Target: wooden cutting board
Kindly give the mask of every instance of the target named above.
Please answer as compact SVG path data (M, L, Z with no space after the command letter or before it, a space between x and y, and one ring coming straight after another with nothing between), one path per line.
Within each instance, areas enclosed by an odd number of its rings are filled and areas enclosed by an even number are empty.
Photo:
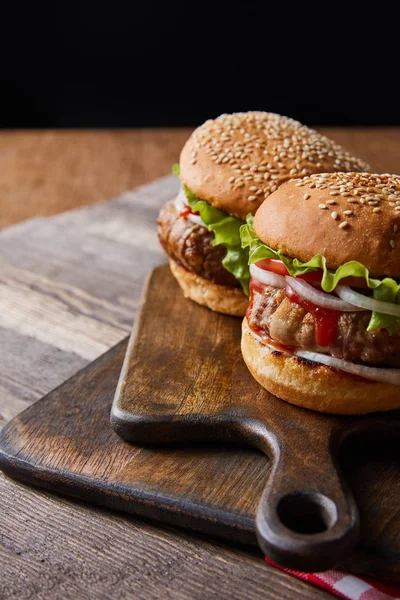
M125 352L125 342L119 345L16 418L3 431L0 438L0 466L8 474L24 481L110 507L170 522L245 543L256 543L255 514L271 470L268 458L262 452L246 447L225 446L220 440L257 444L266 437L253 426L244 433L232 428L232 408L237 420L248 419L247 407L237 399L255 398L254 405L260 407L267 396L242 368L238 343L240 336L240 321L215 314L184 300L165 266L153 272L136 331L139 345L147 356L148 380L143 379L143 364L137 364L141 377L125 379L135 364L135 343L130 344L113 412L114 425L126 437L133 436L146 443L158 433L158 442L182 439L182 418L188 397L194 410L183 419L192 423L185 429L192 441L186 445L156 446L132 445L118 437L109 424L110 408ZM339 458L345 481L328 471L328 495L335 494L335 503L343 497L353 506L346 484L352 489L360 517L360 540L356 550L341 562L344 569L400 581L400 467L390 436L398 431L395 418L386 415L362 419L344 419L346 426L338 427L337 441L343 440L349 431L364 431L362 436L351 436L342 445ZM318 415L293 407L272 397L271 421L265 427L292 433L287 455L290 476L274 468L274 477L269 480L282 493L300 483L324 485L323 474L330 457L325 447L327 426L321 427L323 419L337 423L337 418ZM303 504L301 514L296 513L296 503L288 503L283 517L289 528L302 523L310 524ZM226 389L235 390L235 400L227 405L223 395ZM212 445L197 445L204 436L219 440ZM182 382L186 381L186 394L176 403ZM159 352L157 369L152 368L156 346ZM133 391L137 400L136 406L128 406ZM287 410L303 414L297 421ZM304 438L292 445L300 429ZM142 413L146 392L148 412ZM320 523L313 517L310 523L318 529ZM215 426L205 422L212 415ZM189 339L192 353L186 352ZM185 364L176 364L177 355ZM180 416L172 424L171 415ZM200 348L198 339L207 340ZM382 428L391 435L381 436ZM319 514L323 522L327 515Z

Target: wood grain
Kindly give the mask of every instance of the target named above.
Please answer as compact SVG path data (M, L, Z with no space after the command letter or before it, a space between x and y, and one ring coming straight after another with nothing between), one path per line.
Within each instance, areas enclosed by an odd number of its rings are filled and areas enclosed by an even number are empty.
M55 214L111 197L170 173L172 163L178 159L181 148L191 130L186 128L173 129L97 130L4 131L0 133L0 227L4 227L28 218ZM400 161L400 128L322 128L322 132L336 140L352 152L368 161L377 171L398 173Z
M28 218L55 214L119 195L123 192L170 173L172 164L178 159L181 147L189 134L190 129L160 129L148 130L117 130L77 131L71 130L51 131L0 131L0 227L4 227Z
M254 519L266 481L277 498L299 489L318 491L335 500L341 520L340 493L329 453L328 439L343 438L343 431L351 427L353 439L363 423L376 428L377 416L363 419L327 416L308 412L268 396L251 377L239 355L240 320L215 314L184 299L176 282L165 267L157 268L151 280L138 329L138 348L127 355L128 372L121 379L123 393L115 404L136 418L136 424L122 422L127 437L139 437L147 446L129 444L120 439L109 426L110 409L126 348L125 340L15 419L0 433L0 467L20 480L108 507L149 517L227 538L234 542L256 543ZM340 537L339 554L343 569L398 580L400 465L393 457L395 442L382 453L375 434L374 452L365 453L365 444L360 448L355 444L341 456L341 464L347 468L348 479L362 511L362 540L356 553L346 558ZM266 456L250 448L226 446L222 441L247 441L268 450L269 436L264 434L271 428L280 441L280 461L288 461L281 472L275 468L271 479L269 462ZM335 536L331 549L323 553L328 540L302 536L301 568L309 567L309 559L316 560L309 547L306 563L302 553L306 546L318 542L318 570L324 561L334 559ZM188 441L184 446L148 446L150 440L165 441L172 438ZM381 422L387 440L394 422L386 417ZM214 441L207 446L194 446L194 441L207 438ZM153 367L157 356L165 363L164 370ZM300 513L295 518L307 527L310 520ZM151 378L142 379L142 369L150 370ZM181 366L187 355L191 369ZM135 366L134 378L129 377L129 366ZM205 319L208 326L207 335L203 335ZM347 491L345 503L352 504ZM300 551L291 544L291 553Z
M149 268L165 260L156 236L155 223L160 204L174 194L178 187L175 177L169 176L132 193L128 192L116 200L62 214L51 219L35 219L4 230L0 234L0 376L0 390L5 390L0 396L0 426L30 403L49 391L86 364L126 336L130 331L140 298L143 282Z
M254 516L257 504L269 472L268 460L260 453L251 450L221 447L195 448L190 445L183 449L133 446L121 440L109 426L110 410L127 343L121 343L18 417L0 433L0 466L8 473L26 481L110 507L163 520L226 537L233 540L256 544L254 529Z
M216 598L223 600L260 600L289 600L296 598L303 600L329 600L330 594L316 589L266 565L258 552L247 548L240 549L167 527L162 528L144 521L71 501L12 482L0 474L2 505L0 515L1 546L0 561L0 598L6 600L89 600L152 600L156 599L201 600Z

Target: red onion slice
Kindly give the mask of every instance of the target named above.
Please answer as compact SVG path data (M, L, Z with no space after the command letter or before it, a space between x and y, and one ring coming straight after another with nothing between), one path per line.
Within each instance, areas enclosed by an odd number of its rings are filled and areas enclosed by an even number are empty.
M187 199L183 189L181 189L175 201L175 206L179 212L189 207ZM194 215L196 214L189 213L185 218L194 223L206 228L206 226L199 215Z
M194 215L196 214L189 213L186 218L192 222L197 224L205 228L206 228L206 226L199 215Z
M260 268L255 265L257 264L251 264L250 267L250 273L252 277L263 284L268 285L279 288L284 288L286 285L285 276L274 273Z
M315 305L320 307L339 311L352 312L362 310L351 304L334 296L318 290L304 280L297 279L292 277L286 276L287 284L298 294Z
M187 200L186 196L183 190L184 189L181 189L178 194L175 200L175 206L179 212L183 210L189 206Z
M359 376L372 381L395 385L400 385L400 369L388 369L384 368L370 367L349 362L342 359L335 358L329 355L299 349L295 351L295 355L305 359L339 369L340 370Z
M400 317L400 305L383 301L379 301L356 292L349 287L348 286L338 285L335 290L338 296L343 300L365 310L375 311L384 314Z

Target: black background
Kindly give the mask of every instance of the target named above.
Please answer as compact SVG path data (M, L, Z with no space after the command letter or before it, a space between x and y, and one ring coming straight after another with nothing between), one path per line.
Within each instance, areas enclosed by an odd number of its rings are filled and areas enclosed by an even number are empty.
M195 125L222 112L242 110L266 110L288 115L312 125L400 125L398 13L382 4L355 6L344 4L238 3L211 3L124 2L62 1L27 3L3 0L1 7L0 127L118 127Z

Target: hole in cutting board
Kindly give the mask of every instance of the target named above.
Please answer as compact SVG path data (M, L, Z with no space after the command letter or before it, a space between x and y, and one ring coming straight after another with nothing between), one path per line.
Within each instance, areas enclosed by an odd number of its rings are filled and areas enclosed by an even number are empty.
M333 525L337 517L337 513L335 505L330 499L323 495L315 492L304 492L298 491L283 497L279 502L277 509L278 516L283 525L292 531L304 534L315 534L324 532Z

